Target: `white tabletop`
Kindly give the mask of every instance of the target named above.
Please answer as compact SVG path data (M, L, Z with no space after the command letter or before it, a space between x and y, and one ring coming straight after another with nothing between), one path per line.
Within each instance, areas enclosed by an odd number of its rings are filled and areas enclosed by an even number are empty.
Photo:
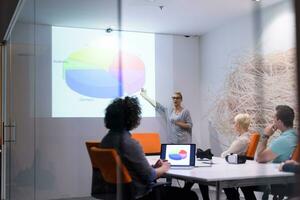
M185 169L170 169L166 174L172 176L186 179L190 179L208 182L219 181L226 181L239 180L261 178L290 177L295 175L292 173L284 172L280 172L278 169L279 164L270 163L262 164L251 160L247 160L245 164L230 164L226 162L224 158L217 157L213 157L212 161L213 165L204 164L200 161L196 161L196 166L201 166L193 168ZM146 156L150 164L154 164L159 158L159 156Z

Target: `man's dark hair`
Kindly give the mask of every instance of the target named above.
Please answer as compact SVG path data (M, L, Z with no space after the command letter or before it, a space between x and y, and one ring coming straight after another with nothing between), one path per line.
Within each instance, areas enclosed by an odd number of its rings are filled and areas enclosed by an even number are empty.
M112 103L106 108L106 111L104 120L106 128L110 129L111 130L116 130L120 131L125 130L131 130L135 128L139 125L141 117L141 110L138 99L134 97L128 97L128 96L123 99L122 98L118 98L114 99Z
M276 116L277 120L281 120L285 126L286 127L293 127L293 123L295 115L293 109L290 107L286 105L279 105L275 107L276 111Z

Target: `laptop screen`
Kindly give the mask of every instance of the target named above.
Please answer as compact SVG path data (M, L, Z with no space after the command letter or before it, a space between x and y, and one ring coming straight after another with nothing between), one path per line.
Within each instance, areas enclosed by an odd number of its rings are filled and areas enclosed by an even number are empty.
M161 151L160 158L168 161L171 165L172 166L195 166L195 157L196 145L194 144L161 144Z

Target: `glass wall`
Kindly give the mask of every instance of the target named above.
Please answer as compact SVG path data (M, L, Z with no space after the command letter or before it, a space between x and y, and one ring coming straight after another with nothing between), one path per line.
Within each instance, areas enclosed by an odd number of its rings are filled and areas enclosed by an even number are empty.
M28 0L20 14L27 17L23 20L19 19L16 23L14 29L11 33L6 49L7 57L7 64L5 70L5 85L6 93L4 102L5 108L4 114L5 128L5 145L4 145L6 152L6 188L5 194L7 199L18 199L22 198L27 199L34 199L35 195L34 189L35 177L35 161L34 157L35 147L35 116L34 97L35 93L34 89L35 79L35 47L34 2Z
M85 145L86 140L99 140L104 132L102 119L94 116L84 116L81 104L95 104L95 98L84 94L86 81L90 79L86 76L93 69L100 67L96 49L97 39L107 35L106 29L111 27L115 29L119 28L118 0L108 1L90 0L86 1L76 0L51 1L47 0L38 0L35 4L36 17L35 21L36 27L36 38L35 103L36 135L35 139L36 177L36 188L35 193L37 199L47 199L80 197L90 195L92 169ZM73 113L77 110L81 111L76 115L68 115L64 113ZM81 71L83 75L77 75L75 70Z
M231 7L220 1L211 1L204 4L194 1L188 6L182 1L128 0L27 0L22 2L22 7L5 48L5 66L3 82L5 137L6 187L4 193L6 199L58 199L90 196L92 175L92 169L85 145L86 140L101 140L107 131L103 121L105 107L115 97L130 95L138 96L143 110L143 117L140 126L132 132L159 132L162 143L170 143L172 135L163 116L157 113L139 94L140 88L146 88L149 96L167 107L172 107L171 97L174 91L181 91L184 97L183 106L189 110L193 121L192 142L202 149L211 148L213 155L218 156L229 147L235 137L234 118L238 113L248 113L251 117L250 131L262 134L265 126L272 122L276 104L287 104L296 110L295 39L295 29L293 0L275 0L266 2L243 2L238 12L235 5ZM278 130L274 136L280 135Z
M5 145L7 158L6 163L6 188L5 195L7 199L51 199L81 197L90 196L92 169L85 145L85 141L93 139L100 139L104 133L103 123L100 118L82 118L78 115L74 117L54 116L54 107L57 113L66 106L68 110L72 109L76 110L78 107L64 98L69 95L74 95L75 91L68 88L59 91L59 87L68 87L63 78L63 73L68 73L74 65L67 66L68 60L72 60L72 56L79 52L85 48L91 48L98 34L103 35L107 34L106 29L111 27L115 29L119 29L118 1L108 1L90 0L86 1L62 0L56 1L50 0L28 0L22 2L23 6L12 31L7 46L7 64L5 70L5 121L7 125L5 129L6 135ZM78 94L76 101L94 101ZM66 105L61 104L57 107L53 101L62 101ZM82 63L81 65L91 65L91 63Z

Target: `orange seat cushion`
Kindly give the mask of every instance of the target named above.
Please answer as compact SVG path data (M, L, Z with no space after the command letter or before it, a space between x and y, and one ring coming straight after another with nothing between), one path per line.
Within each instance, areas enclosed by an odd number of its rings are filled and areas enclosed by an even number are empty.
M161 148L160 137L158 133L132 133L132 138L138 141L141 145L145 154L159 154L161 150Z

